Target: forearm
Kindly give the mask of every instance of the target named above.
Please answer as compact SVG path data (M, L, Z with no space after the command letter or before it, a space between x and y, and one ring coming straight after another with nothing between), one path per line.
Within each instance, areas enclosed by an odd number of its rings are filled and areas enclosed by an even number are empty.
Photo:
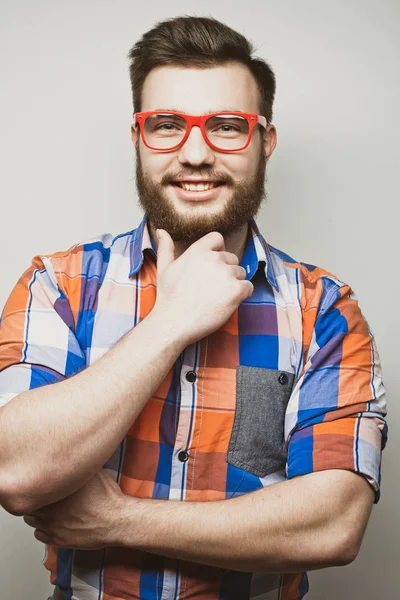
M57 501L79 488L100 469L113 453L139 415L148 400L158 388L182 349L171 328L156 316L151 314L91 366L67 380L25 392L13 399L0 410L0 460L1 480L0 501L6 509L23 514L28 511Z
M325 472L291 480L230 500L203 503L128 499L120 525L120 545L179 559L235 570L255 572L259 571L282 573L315 569L352 562L357 552L369 514L374 494L365 481L357 481L364 494L343 489L338 493L338 478L325 476ZM344 472L338 472L338 477L350 475Z

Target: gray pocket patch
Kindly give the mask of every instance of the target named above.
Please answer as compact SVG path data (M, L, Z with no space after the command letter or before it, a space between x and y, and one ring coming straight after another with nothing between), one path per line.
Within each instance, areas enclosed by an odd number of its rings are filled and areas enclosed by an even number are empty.
M239 365L236 369L236 407L233 427L226 459L228 463L262 477L283 469L286 464L287 453L284 440L284 422L287 404L293 387L295 377L293 373L271 369Z

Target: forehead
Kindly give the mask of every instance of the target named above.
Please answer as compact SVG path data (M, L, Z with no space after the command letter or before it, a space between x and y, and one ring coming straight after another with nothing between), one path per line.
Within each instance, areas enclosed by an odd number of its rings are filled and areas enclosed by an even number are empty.
M142 111L162 110L175 110L191 114L203 114L220 110L234 110L243 112L256 113L260 112L260 94L255 80L249 69L244 65L236 63L231 63L226 65L203 69L191 67L169 66L163 66L153 69L145 79L142 92Z

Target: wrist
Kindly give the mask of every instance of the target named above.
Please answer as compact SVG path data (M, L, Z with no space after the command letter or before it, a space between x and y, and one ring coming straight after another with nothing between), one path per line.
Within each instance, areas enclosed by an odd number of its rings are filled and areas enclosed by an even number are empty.
M147 325L151 327L157 337L165 344L176 349L180 353L191 343L188 336L185 333L180 325L179 320L177 319L166 310L155 306L146 318Z
M111 527L112 535L112 546L121 547L134 547L135 537L137 537L139 533L139 519L137 519L139 499L124 494L122 501L117 510L113 511Z

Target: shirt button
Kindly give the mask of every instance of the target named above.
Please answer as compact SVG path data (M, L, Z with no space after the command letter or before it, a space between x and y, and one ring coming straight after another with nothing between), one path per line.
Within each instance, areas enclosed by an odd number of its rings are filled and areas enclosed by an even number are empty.
M186 462L189 458L189 453L186 451L180 451L178 455L178 459L182 462Z
M288 382L288 378L287 374L283 373L279 376L278 380L281 385L286 385Z
M186 373L186 377L187 381L191 382L192 383L196 380L197 376L195 372L193 371L189 371Z

